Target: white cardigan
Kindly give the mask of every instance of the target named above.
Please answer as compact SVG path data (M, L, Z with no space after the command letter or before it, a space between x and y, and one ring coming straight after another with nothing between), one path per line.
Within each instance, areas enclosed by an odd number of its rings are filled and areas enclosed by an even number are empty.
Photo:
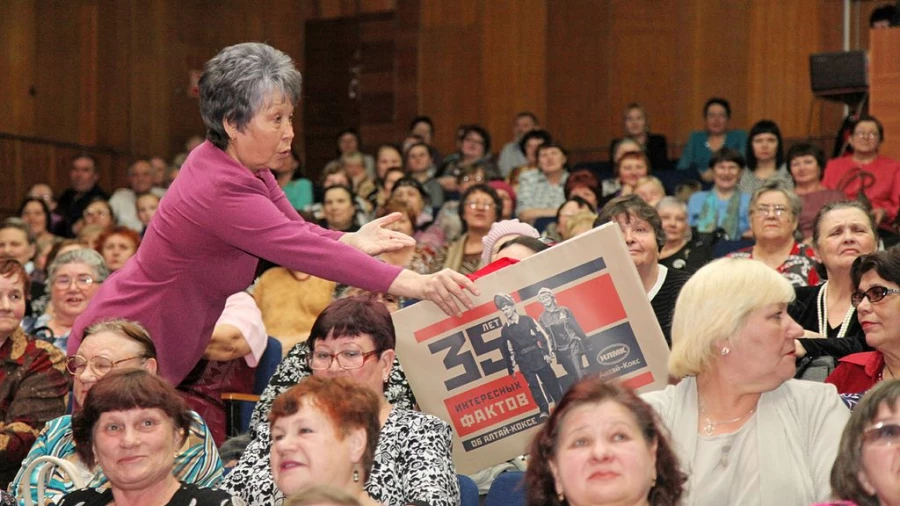
M759 504L766 505L805 506L811 503L828 500L831 495L830 472L836 457L841 436L850 414L833 385L799 380L789 380L774 390L762 394L758 403L756 429L758 440L759 478ZM698 440L698 401L695 377L687 377L677 385L669 386L663 390L645 394L641 397L654 408L671 433L671 440L684 472L689 475L685 505L692 505L691 493L702 495L702 490L690 490L697 479L691 474Z

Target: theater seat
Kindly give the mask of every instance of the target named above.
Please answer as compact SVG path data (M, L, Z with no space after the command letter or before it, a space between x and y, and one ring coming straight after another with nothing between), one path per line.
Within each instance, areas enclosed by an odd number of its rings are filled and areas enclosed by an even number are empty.
M526 503L526 495L524 479L524 473L519 471L508 471L497 476L493 482L486 498L485 506L524 506Z
M267 346L255 370L254 383L252 394L237 393L231 392L222 394L222 398L225 402L226 418L226 433L228 437L233 437L247 432L254 407L280 363L282 358L282 349L280 341L270 336L267 340Z
M457 476L459 485L461 500L461 506L479 506L479 494L477 485L470 477L458 474Z

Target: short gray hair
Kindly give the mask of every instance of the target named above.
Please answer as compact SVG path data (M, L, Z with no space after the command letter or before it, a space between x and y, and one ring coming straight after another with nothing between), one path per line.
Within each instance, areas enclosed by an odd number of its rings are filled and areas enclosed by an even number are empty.
M59 256L53 261L48 270L48 288L55 278L58 269L64 265L75 263L82 263L90 267L93 273L94 282L100 283L106 280L110 273L108 268L102 256L95 250L84 248L69 251Z
M0 225L0 230L7 229L17 229L24 233L30 246L36 244L36 238L31 232L30 227L21 218L15 217L11 217L4 220Z
M754 192L749 205L751 215L754 211L755 205L760 196L766 193L775 191L780 192L785 196L790 206L793 216L794 222L798 221L803 207L802 201L783 181L776 179L771 179L764 182L761 187Z
M216 146L224 150L228 145L229 139L224 126L226 120L231 121L241 132L274 92L282 92L295 107L299 101L301 90L301 75L288 55L264 43L242 43L225 48L207 62L199 83L201 116L207 127L207 138Z

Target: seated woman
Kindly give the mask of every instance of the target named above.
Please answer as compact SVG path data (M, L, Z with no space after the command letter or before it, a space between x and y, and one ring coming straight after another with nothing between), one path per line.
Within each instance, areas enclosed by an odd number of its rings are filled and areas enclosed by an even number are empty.
M52 213L46 201L36 197L27 197L21 204L17 214L25 223L29 228L31 235L35 240L37 247L50 247L57 238L52 232Z
M692 493L685 505L762 504L804 505L830 497L829 473L837 453L839 436L850 414L831 385L792 379L795 371L794 339L802 335L802 330L785 311L795 292L787 280L760 262L743 259L721 258L700 269L684 286L676 306L672 329L673 344L669 360L669 374L682 380L676 385L641 396L657 411L671 435L681 462L691 470L687 487Z
M709 163L713 186L712 190L693 193L688 202L688 216L690 225L702 233L712 233L721 227L729 239L737 240L749 232L749 207L750 195L742 193L737 187L744 162L743 156L736 150L724 148L715 153Z
M852 155L834 159L828 162L822 183L826 188L843 192L848 199L856 199L860 194L864 194L871 204L878 227L891 231L900 206L900 165L897 161L879 154L879 148L884 139L884 127L876 117L863 115L855 124L849 141L854 150Z
M440 249L447 244L457 240L463 232L463 224L460 215L460 201L457 197L450 200L446 200L435 215L434 221L416 237L417 241L427 244L436 249ZM464 167L459 171L456 183L460 196L474 185L486 183L486 177L483 166L478 165ZM513 204L510 212L514 212L515 208ZM502 183L500 180L495 182Z
M109 487L103 488L94 485L67 493L56 503L62 506L100 506L109 504L222 506L235 504L227 493L179 480L177 464L178 454L188 440L195 422L195 418L175 389L158 376L142 368L128 368L111 372L99 381L85 396L82 409L73 416L72 432L79 458L87 465L108 478Z
M596 208L601 200L599 196L600 192L599 189L600 185L595 174L589 170L577 170L571 174L566 183L565 190L565 198L567 199L577 196L582 198Z
M739 184L739 189L744 193L752 195L765 183L771 181L779 181L789 190L793 188L794 182L784 162L784 151L782 135L778 126L773 120L762 120L754 124L750 131L745 152L747 164L746 168L743 172Z
M50 342L62 350L66 350L69 334L77 317L83 313L102 284L109 275L109 271L101 255L92 249L80 248L59 255L50 265L48 272L48 284L50 288L50 300L45 313L36 318L30 318L22 323L26 332Z
M630 390L612 383L606 383L595 377L588 377L575 384L563 397L558 407L536 435L531 445L529 466L525 478L528 491L528 504L556 506L596 506L626 504L658 506L675 506L679 504L687 478L680 465L666 434L651 407ZM598 473L606 474L598 480Z
M604 206L596 221L595 226L611 222L618 223L627 247L634 263L666 341L671 344L670 330L675 303L683 286L690 276L687 272L669 269L659 263L659 254L665 243L666 239L659 213L636 195L628 195L613 199Z
M537 240L540 236L540 233L530 225L521 222L517 219L512 219L495 222L491 227L488 233L483 239L483 247L481 261L481 267L488 265L497 259L497 253L501 247L515 237L526 236Z
M654 207L666 196L665 188L660 180L654 176L643 176L634 184L634 193L641 197L645 202Z
M900 381L888 380L878 385L868 392L855 408L844 430L840 443L840 451L832 469L831 482L835 497L859 506L893 505L900 503L900 488L895 470L896 449L900 441L900 404Z
M335 167L340 167L342 156L358 154L363 158L365 173L374 179L375 173L375 162L372 156L361 152L361 148L363 144L360 134L355 128L347 128L338 133L336 141L336 153L337 157L331 161L326 165L325 170Z
M370 389L346 377L324 378L309 377L277 397L269 415L273 440L270 460L272 476L282 495L289 497L316 486L326 486L347 492L358 499L360 504L372 506L380 504L371 498L363 488L368 479L374 459L380 431L379 415L382 409L381 399Z
M828 203L846 200L845 196L840 192L826 188L821 181L824 175L825 155L820 147L807 143L800 143L792 146L788 152L786 162L794 182L794 192L802 201L802 210L798 223L798 229L802 234L804 242L808 242L812 238L814 227L813 223L820 209Z
M831 202L822 207L815 219L812 240L812 245L821 263L818 269L824 272L826 281L822 285L796 288L796 299L789 309L789 313L807 332L808 338L799 339L798 357L808 356L815 357L826 355L839 358L853 353L872 350L866 345L864 334L851 299L855 290L851 276L851 267L859 256L875 253L878 243L877 229L871 213L858 201Z
M268 463L271 451L270 426L265 421L271 409L273 399L309 375L324 377L345 376L377 393L381 402L379 418L381 426L375 461L365 485L366 492L375 500L389 506L400 506L420 501L433 506L455 506L461 501L451 455L451 429L446 423L432 416L411 410L415 403L405 377L398 368L394 350L396 337L390 314L385 305L374 298L362 296L346 298L333 302L317 319L307 342L296 345L278 368L256 407L251 424L251 442L238 464L227 476L221 487L241 497L251 505L268 505L276 499L277 491Z
M446 157L440 172L439 181L445 191L450 192L458 191L456 184L460 171L468 166L478 165L482 167L488 179L500 178L500 173L491 155L491 137L487 130L478 125L467 125L461 129L459 156L455 158L450 156Z
M705 130L692 132L677 164L677 170L692 170L700 173L704 180L711 181L712 176L707 169L714 166L710 163L716 152L724 148L736 150L743 153L747 143L747 134L744 130L730 129L728 124L731 117L731 106L727 100L720 98L711 98L705 104L703 109L705 124Z
M6 489L35 440L42 425L49 420L65 413L68 384L64 369L65 357L61 351L46 342L29 338L21 328L20 323L25 313L30 280L24 268L17 260L3 258L0 262L0 364L4 364L0 370L0 489Z
M87 206L84 210L80 222L81 228L94 225L106 229L110 228L116 224L116 217L108 201L104 198L94 198Z
M129 228L121 226L117 226L108 229L98 237L97 250L102 256L110 272L113 272L124 266L125 262L135 254L140 244L140 235Z
M686 204L674 197L665 197L655 206L661 219L666 241L660 252L659 263L669 269L682 270L693 273L709 261L712 254L712 241L692 241L692 231L688 225L687 208Z
M463 224L463 234L455 241L442 250L439 254L444 268L448 268L465 275L473 273L479 269L483 250L483 239L488 233L492 225L499 221L502 208L502 202L494 189L485 184L478 184L471 187L462 195L459 210L460 218Z
M647 177L651 170L648 159L644 152L627 152L622 155L614 167L614 178L611 180L604 180L602 184L603 192L603 197L600 207L611 199L620 196L634 194L637 185L641 178Z
M492 262L505 258L513 259L517 261L522 260L551 247L539 239L521 234L510 239L506 238L505 242L501 243L496 252L492 256Z
M430 197L422 185L412 177L406 176L395 182L390 197L395 198L403 202L411 208L416 217L415 225L416 233L414 237L418 240L420 235L431 225L434 219L433 209L430 205Z
M488 185L496 191L502 202L501 219L512 219L516 206L516 194L511 185L501 180L488 181Z
M323 197L323 211L324 215L323 219L320 223L321 226L328 229L351 233L359 230L362 224L358 220L358 211L356 207L356 197L353 191L350 187L341 185L336 185L325 189Z
M379 258L388 263L406 268L422 274L430 274L440 269L438 262L438 254L429 244L420 241L414 246L405 248L397 251L382 253ZM415 215L413 210L401 200L395 199L389 199L379 212L383 215L399 212L403 217L385 228L411 236L415 234Z
M516 214L521 221L531 224L539 218L553 217L557 209L565 200L564 189L568 175L566 151L559 144L551 142L540 145L537 152L539 170L530 172L521 176L517 203Z
M76 409L87 404L87 396L104 376L119 369L139 367L154 375L158 370L155 346L149 335L139 324L124 320L111 320L94 324L86 330L84 339L76 355L67 358L66 367L73 377ZM23 462L10 489L18 493L22 486L37 501L37 479L41 467L36 468L31 476L25 476L25 470L30 463L39 457L48 455L69 461L80 470L90 488L101 488L114 477L107 476L102 467L94 467L90 461L84 460L78 449L80 443L73 432L73 416L63 415L48 422ZM214 441L203 420L196 413L188 412L189 428L174 461L174 475L180 481L206 487L214 487L222 477L222 466ZM73 489L73 483L57 470L47 484L46 495L54 502ZM179 403L185 402L176 394Z
M623 116L624 138L628 138L637 142L650 161L650 165L657 170L667 170L671 168L668 158L668 149L666 137L660 134L651 133L648 114L642 105L636 102L632 102L626 106ZM616 160L613 156L615 152L615 147L623 138L617 138L611 142L609 151L611 156L610 161L614 164Z
M423 142L419 142L410 146L406 151L405 160L405 165L407 173L421 183L428 193L433 207L438 208L444 204L444 193L443 189L435 176L436 170L428 145Z
M819 264L812 248L795 240L794 235L802 208L802 204L799 198L779 180L765 181L753 195L750 202L750 220L752 234L756 241L754 245L729 254L732 258L748 258L761 261L777 271L797 287L816 286L819 282L819 277L816 269Z
M865 335L866 343L876 350L851 354L841 358L838 366L826 381L835 385L841 394L863 393L884 379L900 379L900 327L895 327L900 309L900 278L900 249L892 248L887 250L860 256L853 263L850 274L854 291L851 297L851 303L856 309L857 317Z
M568 233L569 220L578 213L586 211L592 213L596 213L597 209L586 200L578 196L573 196L568 198L557 210L556 217L556 222L547 226L543 234L543 236L554 242L560 242L571 237Z
M520 177L526 173L538 170L537 149L541 144L552 142L552 138L548 131L539 129L537 130L532 130L523 135L519 142L519 146L528 161L526 165L513 168L507 176L506 181L512 186L515 191L518 191Z

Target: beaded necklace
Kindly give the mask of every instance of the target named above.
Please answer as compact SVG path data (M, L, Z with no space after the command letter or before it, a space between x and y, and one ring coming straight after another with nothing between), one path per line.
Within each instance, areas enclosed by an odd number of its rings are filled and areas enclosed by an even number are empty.
M817 308L819 332L822 337L828 337L828 331L829 325L827 303L827 292L828 282L826 281L821 288L817 300ZM845 314L837 336L839 338L845 337L848 328L855 312L855 308L851 305Z

